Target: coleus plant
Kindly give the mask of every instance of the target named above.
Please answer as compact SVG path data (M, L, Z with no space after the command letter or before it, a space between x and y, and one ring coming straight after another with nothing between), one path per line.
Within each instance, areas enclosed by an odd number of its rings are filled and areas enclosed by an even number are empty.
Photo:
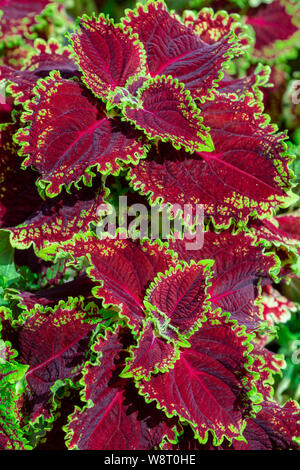
M283 404L274 399L273 382L285 366L284 359L267 348L268 340L276 335L276 323L286 320L297 308L272 285L297 274L297 257L300 243L299 214L291 211L297 204L293 189L292 157L285 132L280 132L264 112L262 89L268 84L270 69L260 65L241 77L231 73L251 44L245 24L238 15L209 9L175 14L160 0L129 10L119 24L104 15L80 16L65 45L60 32L36 39L37 23L45 2L25 2L24 23L15 15L18 2L7 1L2 9L8 20L3 46L11 52L3 55L0 76L5 81L6 101L1 112L1 161L0 240L6 257L1 271L0 414L0 449L29 449L44 445L38 442L52 435L56 448L88 450L215 449L298 449L300 434L300 419L298 402L290 400ZM96 228L101 216L99 208L113 197L114 190L151 205L202 204L204 212L204 246L199 250L186 249L186 239L171 234L168 241L123 238L120 230L115 238L101 238ZM26 43L19 42L20 25L26 25ZM62 5L52 19L54 26L62 13ZM66 443L61 442L61 430L62 425ZM253 19L252 25L265 25Z

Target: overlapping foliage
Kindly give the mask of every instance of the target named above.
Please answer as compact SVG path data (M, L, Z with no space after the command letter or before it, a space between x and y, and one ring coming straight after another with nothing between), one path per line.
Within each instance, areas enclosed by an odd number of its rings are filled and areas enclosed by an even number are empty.
M283 112L292 73L299 43L300 10L294 0L278 0L249 9L244 1L210 2L212 8L202 8L201 2L191 2L177 13L161 0L151 0L125 12L120 22L102 14L85 15L78 2L25 1L0 1L0 76L3 97L1 106L0 271L0 449L66 448L83 450L220 449L267 450L298 449L300 437L299 388L299 328L298 304L300 228L298 170L299 142L295 131L300 110L291 106L288 113L292 126ZM178 239L173 232L167 241L121 237L102 239L96 229L104 202L115 203L119 194L150 207L202 204L204 212L204 247L189 251L185 238ZM97 9L97 2L90 2L89 9ZM75 25L73 14L81 14Z

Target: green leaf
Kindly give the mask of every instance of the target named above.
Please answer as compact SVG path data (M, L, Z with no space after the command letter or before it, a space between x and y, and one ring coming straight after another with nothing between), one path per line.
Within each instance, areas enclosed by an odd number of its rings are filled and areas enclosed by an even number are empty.
M11 245L9 240L10 234L2 229L0 232L0 293L1 295L5 287L9 287L17 281L21 277L16 270L14 262L14 249Z

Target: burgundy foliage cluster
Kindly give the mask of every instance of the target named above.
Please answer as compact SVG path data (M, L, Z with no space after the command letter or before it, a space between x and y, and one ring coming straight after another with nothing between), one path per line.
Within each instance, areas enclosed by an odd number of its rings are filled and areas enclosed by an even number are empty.
M273 380L285 366L284 358L267 347L277 326L296 306L275 285L297 275L297 259L300 243L300 222L293 165L293 148L286 133L273 124L265 109L277 120L275 97L286 72L278 65L284 54L294 54L300 31L290 12L291 8L300 24L300 14L293 0L275 0L272 4L250 9L245 17L222 10L217 0L211 8L173 12L160 0L127 11L119 23L103 15L81 16L75 25L66 3L47 0L0 0L0 76L2 89L0 167L0 449L63 448L85 450L215 449L256 450L298 449L300 436L299 407L295 400L279 403L274 396ZM96 228L101 216L98 208L107 202L116 204L117 196L126 194L131 202L143 202L147 207L180 204L202 205L204 212L204 246L200 249L188 250L185 238L171 234L168 240L129 238L101 238Z

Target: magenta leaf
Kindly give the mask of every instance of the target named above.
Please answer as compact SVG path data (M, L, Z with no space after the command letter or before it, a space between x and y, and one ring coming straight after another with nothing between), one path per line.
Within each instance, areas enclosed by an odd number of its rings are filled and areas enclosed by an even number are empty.
M77 62L83 74L83 78L85 83L97 97L104 98L117 87L125 87L127 82L134 77L147 74L145 57L145 53L143 47L135 36L131 35L120 25L115 26L113 20L110 20L100 15L99 18L83 16L78 23L80 32L74 33L71 37L71 41L73 49L77 57Z
M189 422L194 429L195 437L206 443L209 429L213 434L216 443L221 443L225 435L229 439L241 435L243 424L243 412L240 405L244 402L244 412L247 404L247 388L243 383L249 379L245 366L247 360L244 356L248 348L243 343L245 339L232 329L228 324L217 322L215 325L213 321L204 323L201 328L189 339L191 346L181 352L180 358L175 362L174 367L167 373L151 376L149 381L143 380L137 384L141 393L145 396L147 401L156 401L159 408L162 408L169 417L176 415L183 421Z
M67 433L68 449L93 450L150 450L159 445L165 435L174 440L173 422L167 418L152 405L145 404L143 399L139 396L131 383L118 377L122 361L122 350L124 346L122 336L107 331L105 339L100 337L94 349L100 356L100 365L88 365L84 378L85 392L85 401L93 404L80 410L76 410L71 417L70 421L65 429Z
M212 102L208 102L202 105L201 114L205 123L210 129L210 134L215 148L213 152L196 152L191 155L182 150L177 152L166 144L159 144L157 149L152 149L145 161L141 161L137 167L130 170L130 177L134 188L150 196L150 201L153 205L158 199L171 204L186 203L203 205L205 216L213 218L217 227L228 225L233 219L241 223L246 222L250 215L262 217L271 213L278 205L286 201L286 192L291 186L291 175L288 166L291 159L286 153L285 134L275 134L275 127L267 123L266 117L261 114L261 107L248 97L240 101L236 97L221 95Z
M53 72L48 79L40 81L36 92L37 98L28 105L29 113L23 115L23 120L32 122L29 127L18 132L16 139L22 146L21 154L27 157L23 163L23 167L35 166L41 174L38 186L50 197L56 196L64 185L69 189L73 182L83 179L84 183L90 185L91 178L95 175L90 168L95 167L102 173L117 173L120 168L121 162L136 162L145 155L145 150L135 131L117 119L108 119L102 107L92 102L78 82L62 79L59 72Z
M174 80L170 77L157 77L157 78L147 80L138 91L137 95L138 99L138 106L134 103L127 105L124 109L124 115L129 121L134 123L137 128L145 131L146 135L151 139L159 137L161 141L171 141L174 147L178 149L183 146L188 151L210 151L214 149L208 131L203 125L199 110L194 103L189 92L184 89L183 85Z
M190 90L193 97L202 100L211 94L211 90L222 77L222 68L235 52L239 55L239 44L234 39L231 33L226 35L213 44L206 43L189 27L180 22L176 15L169 13L165 4L160 1L154 1L149 3L144 7L140 5L135 12L129 11L123 21L124 25L138 35L139 39L145 47L149 71L152 77L158 75L171 76L184 84L186 89Z

